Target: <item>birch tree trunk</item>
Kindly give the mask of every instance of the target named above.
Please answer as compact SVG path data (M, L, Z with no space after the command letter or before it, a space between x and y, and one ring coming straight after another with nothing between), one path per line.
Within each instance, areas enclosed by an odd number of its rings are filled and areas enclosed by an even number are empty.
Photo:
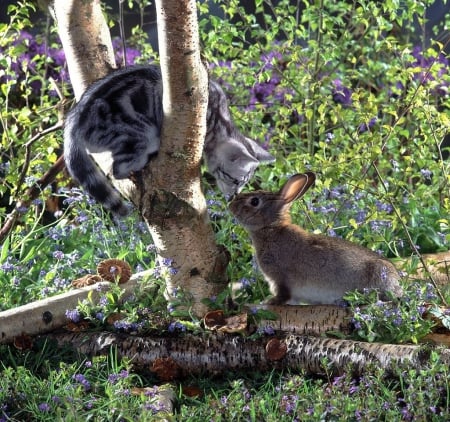
M79 100L84 91L91 83L107 74L116 67L109 29L103 15L100 0L66 0L62 1L54 0L41 0L42 4L47 6L56 23L65 54L72 85L76 99Z
M166 297L171 302L182 300L184 305L190 308L195 315L202 316L208 308L200 302L204 298L215 296L225 288L228 257L225 248L217 246L207 213L206 202L200 187L200 165L206 128L206 113L208 97L207 75L200 58L196 0L157 0L158 37L164 90L163 99L164 122L161 137L161 147L157 158L144 170L143 185L134 198L134 202L139 205L140 211L151 231L161 264L166 264ZM180 300L180 290L183 296Z

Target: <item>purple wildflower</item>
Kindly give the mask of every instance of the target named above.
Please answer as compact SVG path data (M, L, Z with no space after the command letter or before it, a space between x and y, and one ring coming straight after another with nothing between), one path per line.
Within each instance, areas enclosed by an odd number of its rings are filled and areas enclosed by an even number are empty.
M332 93L333 101L338 104L342 104L344 106L350 106L352 103L352 94L351 90L343 85L341 80L336 78L333 82L333 86Z
M51 409L50 405L48 403L44 402L44 403L39 404L38 408L40 409L38 410L44 413L49 412Z
M376 207L377 207L378 211L383 211L389 214L391 214L393 211L394 210L391 204L382 202L377 200L375 203Z
M351 321L354 327L354 329L359 330L363 327L362 326L361 322L355 319L351 319L353 320Z
M15 269L15 265L14 264L10 262L10 258L8 257L6 262L1 265L0 264L0 268L3 272L8 273L6 272L11 272Z
M421 170L420 171L420 172L422 176L425 180L431 180L432 174L432 172L428 169L423 169Z
M11 63L11 70L16 76L14 79L17 87L26 77L26 72L38 74L35 58L39 56L47 58L47 62L46 73L43 78L47 79L52 78L59 82L69 80L67 72L61 71L61 67L65 64L65 55L62 49L49 48L46 42L45 38L40 38L36 37L23 30L13 44L15 46L23 47L23 53L18 55ZM29 85L35 94L39 95L42 87L42 81L36 79L29 83ZM10 80L10 76L0 77L0 83Z
M53 396L52 397L52 401L57 404L61 403L61 398L55 395Z
M53 252L53 258L54 258L58 260L62 260L64 257L64 253L61 251L58 250Z
M117 330L121 330L127 332L134 332L139 330L143 325L143 323L129 322L125 320L118 320L113 323L114 328Z
M275 334L275 331L273 327L269 325L264 327L264 334L268 335L270 336Z
M65 311L65 314L66 318L75 323L79 322L81 320L81 316L80 312L76 309L69 309Z
M363 210L358 210L355 215L355 220L357 224L361 224L364 222L365 222L367 216L367 212Z
M73 376L74 381L79 384L85 389L83 390L88 391L92 388L91 387L90 383L83 374L76 374L74 375Z
M186 326L180 322L179 321L175 321L175 322L170 323L168 327L168 331L172 333L176 331L186 332Z
M426 285L425 296L426 297L424 297L426 301L431 301L437 298L436 290L434 286L430 283L427 283Z
M289 415L294 413L297 407L298 397L299 396L293 395L284 395L281 400L281 404L284 409L285 413Z
M125 65L132 65L136 64L136 60L141 56L141 52L136 49L127 47L125 51ZM112 40L113 48L115 51L115 58L117 63L122 64L123 62L123 52L122 43L120 38L115 38Z
M111 384L116 384L116 382L117 382L119 378L118 374L113 373L108 376L108 382Z
M327 235L331 237L337 237L337 235L334 229L330 228L328 229L327 230Z
M84 408L84 409L89 410L91 410L93 407L93 403L94 405L95 398L90 400L89 400L85 403Z
M398 327L402 325L403 321L402 317L400 316L396 316L396 318L392 321L393 325Z
M415 46L411 54L416 59L410 65L410 67L414 68L414 79L418 81L422 84L425 84L436 80L435 74L440 82L437 85L433 90L434 94L438 96L448 95L448 82L442 77L448 74L448 60L444 54L440 53L435 57L426 57L423 50L420 46Z
M99 300L99 305L102 307L106 307L108 304L108 299L106 295L102 295Z
M375 232L380 232L385 228L390 228L392 224L390 221L380 220L371 220L369 223L370 229Z
M128 371L124 369L120 371L119 374L118 374L120 378L124 379L129 377L129 371Z
M377 119L378 118L374 117L367 122L365 122L359 125L358 130L359 133L363 133L368 131L377 123Z
M248 288L250 287L253 282L254 284L254 279L250 279L243 277L245 278L241 278L240 281L242 288Z

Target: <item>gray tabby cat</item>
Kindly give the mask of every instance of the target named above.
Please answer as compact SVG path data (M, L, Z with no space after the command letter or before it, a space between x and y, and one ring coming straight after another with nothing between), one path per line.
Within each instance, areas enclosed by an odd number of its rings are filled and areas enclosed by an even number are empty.
M131 173L142 170L152 155L158 152L160 145L160 133L163 119L162 106L162 84L159 66L153 65L131 67L117 71L90 85L78 103L67 116L64 131L64 154L66 165L70 173L90 195L106 208L120 215L124 215L128 212L120 194L116 191L107 177L97 166L89 154L110 151L113 159L112 174L117 179L128 178ZM232 121L224 93L217 83L210 81L204 156L209 170L216 179L219 188L227 196L231 196L239 192L245 183L251 178L260 162L272 162L274 158L254 141L241 134Z

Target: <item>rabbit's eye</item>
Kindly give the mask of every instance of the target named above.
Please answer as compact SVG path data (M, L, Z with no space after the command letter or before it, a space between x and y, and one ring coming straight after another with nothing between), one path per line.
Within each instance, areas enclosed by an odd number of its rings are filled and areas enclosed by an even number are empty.
M258 206L260 201L259 202L259 198L255 197L252 197L250 201L250 204L255 207Z

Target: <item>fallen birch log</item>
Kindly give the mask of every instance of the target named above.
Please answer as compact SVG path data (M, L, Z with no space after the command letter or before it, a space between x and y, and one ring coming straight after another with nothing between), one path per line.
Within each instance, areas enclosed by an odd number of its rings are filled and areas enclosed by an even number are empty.
M100 296L110 289L112 284L104 281L80 288L58 295L37 301L21 306L0 312L0 344L12 342L15 337L25 334L32 336L53 331L67 324L66 311L69 309L73 309L82 301L86 299L91 295L93 300L98 300ZM133 275L129 281L125 284L121 285L124 291L122 300L131 295L137 294L141 286L141 281L151 274L151 270Z
M250 314L255 310L261 309L270 311L278 316L277 320L265 320L259 321L258 326L263 328L267 326L273 327L274 331L300 335L324 335L331 332L338 332L346 334L351 331L351 319L352 313L350 309L341 306L329 305L300 305L296 306L292 305L281 306L261 304L262 305L249 305L243 310Z
M263 371L274 369L288 368L316 374L331 373L339 374L350 369L357 375L369 367L374 365L388 371L403 365L407 367L421 368L428 360L432 349L428 346L386 344L293 335L252 339L238 335L205 334L201 335L187 334L174 337L141 337L107 332L97 333L83 332L81 333L64 333L47 335L46 338L56 340L59 346L69 344L81 354L91 356L108 354L111 348L115 348L119 358L129 358L137 369L142 368L155 372L162 380L167 381L191 375L216 375L226 371L258 370ZM440 358L443 363L450 364L450 349L440 349Z

